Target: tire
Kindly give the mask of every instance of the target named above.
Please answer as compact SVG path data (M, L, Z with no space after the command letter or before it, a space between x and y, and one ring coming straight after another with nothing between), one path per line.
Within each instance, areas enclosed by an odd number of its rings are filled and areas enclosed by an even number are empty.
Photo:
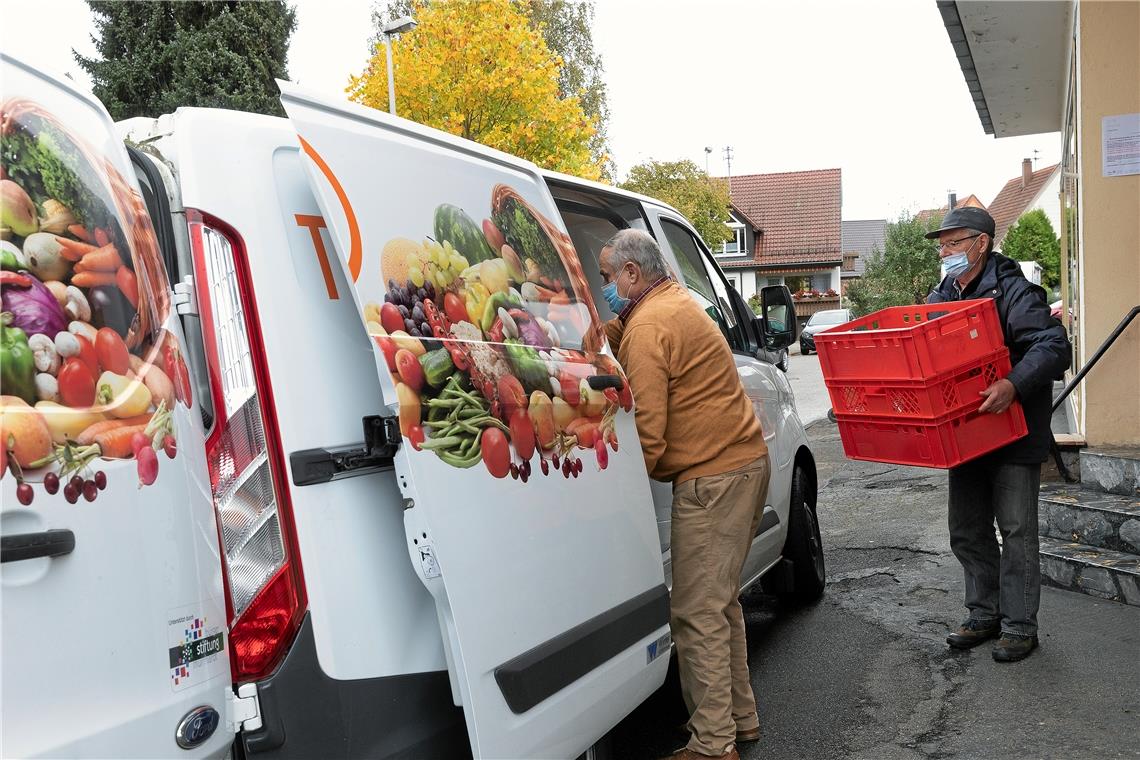
M786 349L781 351L780 359L776 366L785 373L787 373L790 365L789 359L789 355Z
M822 595L826 582L826 573L822 542L816 511L816 495L807 474L798 465L793 472L789 518L789 527L784 548L784 556L792 562L792 591L784 595L790 602L803 603L815 601Z

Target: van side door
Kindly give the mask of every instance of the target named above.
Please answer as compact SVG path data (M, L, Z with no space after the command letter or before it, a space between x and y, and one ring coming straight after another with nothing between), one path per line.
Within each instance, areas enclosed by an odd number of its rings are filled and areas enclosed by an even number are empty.
M407 503L404 522L408 556L420 580L435 599L455 700L464 709L472 751L478 757L576 757L663 683L669 650L667 602L648 483L623 372L604 346L602 328L582 267L541 174L527 162L359 105L324 99L281 81L282 102L301 140L309 181L330 231L359 314L373 338L381 393L400 444L395 456L396 481Z

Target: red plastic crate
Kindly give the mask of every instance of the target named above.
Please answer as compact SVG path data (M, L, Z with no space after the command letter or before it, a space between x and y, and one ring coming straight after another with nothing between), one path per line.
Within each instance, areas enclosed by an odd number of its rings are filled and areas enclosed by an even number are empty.
M1004 347L1003 335L993 300L987 299L888 308L816 334L815 340L825 381L842 380L925 380L944 373L953 372L972 362L980 360Z
M836 416L841 438L847 458L896 464L937 468L952 468L1002 447L1024 436L1028 432L1020 403L1015 402L1002 414L980 413L974 410L952 414L937 420L902 420L878 417Z
M1008 374L1011 368L1008 349L1003 346L1000 350L956 369L924 380L835 380L826 382L835 414L846 416L877 416L895 419L910 418L930 420L959 412L978 408L983 401L980 392Z

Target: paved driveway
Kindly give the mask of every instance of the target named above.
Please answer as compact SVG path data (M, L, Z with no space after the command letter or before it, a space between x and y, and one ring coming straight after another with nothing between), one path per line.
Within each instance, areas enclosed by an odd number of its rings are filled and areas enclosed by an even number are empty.
M813 353L805 357L799 353L797 344L789 357L789 369L786 375L794 391L797 410L802 421L805 426L826 417L831 404L822 376L818 355Z

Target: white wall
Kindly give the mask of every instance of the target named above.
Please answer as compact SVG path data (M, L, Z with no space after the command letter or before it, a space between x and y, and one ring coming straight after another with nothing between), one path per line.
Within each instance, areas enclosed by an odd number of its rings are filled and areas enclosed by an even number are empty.
M741 295L746 300L758 292L756 273L754 270L746 270L740 273L742 278L741 289Z
M1061 212L1059 195L1061 172L1059 168L1039 194L1034 204L1027 210L1042 209L1053 227L1054 232L1059 238L1061 233Z

